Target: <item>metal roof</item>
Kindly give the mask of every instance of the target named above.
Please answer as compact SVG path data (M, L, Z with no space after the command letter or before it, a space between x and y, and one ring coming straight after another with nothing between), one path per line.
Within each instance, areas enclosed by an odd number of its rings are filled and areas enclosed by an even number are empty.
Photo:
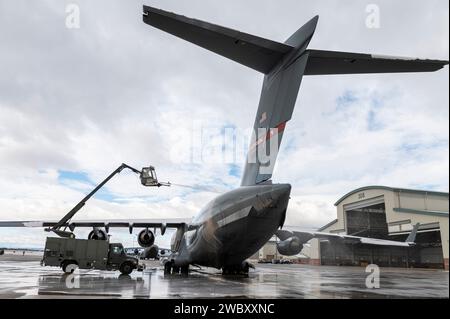
M333 225L338 222L338 219L336 219L331 222L325 225L318 229L319 233L320 232Z
M335 204L335 206L338 206L343 200L352 195L366 190L375 189L380 189L395 192L402 192L411 193L422 194L426 194L449 197L449 193L447 192L439 192L435 191L419 190L402 188L398 188L385 186L379 186L375 185L373 186L368 186L359 188L352 191L348 193L339 199Z

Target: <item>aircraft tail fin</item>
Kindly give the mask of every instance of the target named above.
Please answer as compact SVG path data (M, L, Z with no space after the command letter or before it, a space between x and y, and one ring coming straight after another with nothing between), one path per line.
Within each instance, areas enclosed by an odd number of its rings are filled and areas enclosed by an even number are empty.
M314 34L319 18L317 15L292 35L285 43L293 48L277 65L270 73L265 76L260 101L255 120L252 141L248 153L241 185L248 186L262 183L268 181L272 176L280 145L287 122L291 119L304 73L307 66L309 53L306 50Z
M420 223L417 223L413 228L411 232L408 236L406 240L404 241L407 243L415 243L417 232L420 226Z
M308 59L306 52L307 47L315 31L318 21L317 15L296 32L283 44L202 21L193 19L144 5L143 14L143 21L147 24L197 45L265 74L265 78L258 111L254 126L254 135L253 142L250 148L243 178L242 185L253 185L267 181L271 178L275 162L285 126L291 118L297 97L300 85ZM271 145L276 145L276 152L271 151ZM277 142L271 144L271 140Z

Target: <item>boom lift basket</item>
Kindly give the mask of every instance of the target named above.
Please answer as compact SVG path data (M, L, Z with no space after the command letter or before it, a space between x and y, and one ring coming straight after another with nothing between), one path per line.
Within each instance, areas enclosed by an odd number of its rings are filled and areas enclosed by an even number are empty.
M156 172L154 167L150 166L151 167L144 167L141 172L140 176L141 182L141 184L147 187L157 186L157 187L161 186L158 181L157 179Z

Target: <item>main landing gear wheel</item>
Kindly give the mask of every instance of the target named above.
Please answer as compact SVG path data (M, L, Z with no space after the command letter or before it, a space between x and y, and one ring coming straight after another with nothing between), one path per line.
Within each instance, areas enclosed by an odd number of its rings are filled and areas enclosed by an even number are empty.
M189 265L185 266L182 266L181 269L181 275L184 276L188 276L189 274Z
M164 265L164 274L168 274L167 275L172 273L173 263L172 261L167 261Z
M240 265L226 266L222 268L222 275L226 275L224 276L231 275L239 275L248 276L250 267L251 268L254 268L254 266L247 262L244 262Z
M180 274L184 276L187 276L189 272L189 265L185 266L174 266L174 262L172 261L167 261L164 265L164 273L165 275L174 274Z

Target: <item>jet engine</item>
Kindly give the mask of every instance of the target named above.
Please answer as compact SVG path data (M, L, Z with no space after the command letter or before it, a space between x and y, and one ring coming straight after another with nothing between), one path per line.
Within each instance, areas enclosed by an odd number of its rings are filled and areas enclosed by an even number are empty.
M157 245L153 245L147 248L142 252L141 257L143 259L157 259L158 257L159 248Z
M142 247L147 248L151 247L154 243L155 239L153 232L152 232L147 229L143 230L138 234L138 244Z
M278 243L277 244L277 249L280 254L287 256L292 256L300 253L303 248L303 244L301 243L299 238L295 236L294 236Z
M108 235L107 234L104 230L95 228L89 233L88 238L90 240L106 240L108 239Z

